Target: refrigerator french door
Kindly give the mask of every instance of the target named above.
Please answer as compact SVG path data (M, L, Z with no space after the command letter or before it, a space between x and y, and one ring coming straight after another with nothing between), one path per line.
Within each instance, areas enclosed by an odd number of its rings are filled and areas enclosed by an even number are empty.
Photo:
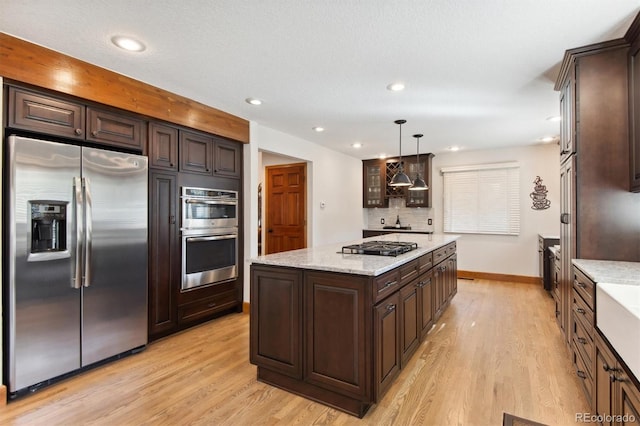
M9 209L5 224L8 231L8 333L8 373L10 393L34 388L53 379L105 359L145 346L147 342L147 158L142 156L14 136L8 138L8 186L5 199Z

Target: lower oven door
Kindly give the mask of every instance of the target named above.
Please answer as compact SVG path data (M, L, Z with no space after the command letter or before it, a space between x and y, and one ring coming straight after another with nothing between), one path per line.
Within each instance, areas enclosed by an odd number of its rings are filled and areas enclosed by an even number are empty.
M212 285L221 282L237 278L238 273L237 256L237 232L232 233L218 234L182 235L182 291L204 286Z

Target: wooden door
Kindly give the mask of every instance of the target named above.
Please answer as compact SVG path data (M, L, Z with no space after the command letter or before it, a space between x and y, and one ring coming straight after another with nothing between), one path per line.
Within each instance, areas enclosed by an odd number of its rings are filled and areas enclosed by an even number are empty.
M266 223L265 254L268 254L297 249L306 248L306 163L301 163L286 165L266 167Z

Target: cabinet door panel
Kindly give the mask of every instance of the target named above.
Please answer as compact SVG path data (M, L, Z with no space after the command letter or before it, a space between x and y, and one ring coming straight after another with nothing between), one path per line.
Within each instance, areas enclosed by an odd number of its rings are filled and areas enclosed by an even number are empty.
M16 88L10 86L9 91L8 113L9 111L8 126L14 128L46 133L76 139L85 139L85 107L82 105L31 92Z
M421 321L420 330L420 336L422 341L425 338L433 323L432 280L432 271L429 271L421 276L418 281L419 289L420 317Z
M143 120L121 114L89 107L87 110L87 140L103 144L131 148L142 151L146 142L146 132L145 128L146 124Z
M203 134L185 131L180 131L180 171L210 175L212 174L213 140L210 136Z
M376 401L379 401L381 397L385 392L399 373L400 367L400 323L399 312L400 296L398 291L391 296L376 306L374 312L374 341L375 360L374 364L375 368Z
M175 175L163 173L157 173L151 172L149 182L150 187L149 200L149 241L149 335L151 339L158 337L176 330L177 326L177 295L179 283L179 254L177 250L176 197L176 182Z
M302 378L302 314L301 310L302 290L302 272L285 268L274 270L274 268L264 269L251 266L251 304L250 327L251 331L250 348L250 359L253 364L279 372L298 379Z
M370 284L368 279L351 275L349 280L338 274L311 272L305 272L305 310L307 328L305 334L306 360L304 375L307 382L356 398L361 398L370 394L369 374L370 338L366 333L368 321L371 317L366 288Z
M241 174L241 162L242 148L240 144L229 141L219 140L215 140L214 163L215 163L214 172L217 175L229 177L239 178Z
M400 292L400 297L401 301L400 308L400 318L401 322L400 326L401 332L400 338L401 346L401 367L404 367L418 347L420 342L421 317L419 317L419 307L418 280L415 280L414 282L404 287Z
M149 145L149 162L151 168L156 168L177 171L178 167L178 129L157 123L151 123L149 127L150 136Z

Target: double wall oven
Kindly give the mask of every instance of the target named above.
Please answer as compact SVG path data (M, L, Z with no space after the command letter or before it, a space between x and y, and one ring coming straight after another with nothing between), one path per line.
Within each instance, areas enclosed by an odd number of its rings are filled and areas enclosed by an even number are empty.
M186 291L197 288L235 279L238 275L238 195L237 191L189 187L181 187L181 227L182 253L182 278L181 291Z

